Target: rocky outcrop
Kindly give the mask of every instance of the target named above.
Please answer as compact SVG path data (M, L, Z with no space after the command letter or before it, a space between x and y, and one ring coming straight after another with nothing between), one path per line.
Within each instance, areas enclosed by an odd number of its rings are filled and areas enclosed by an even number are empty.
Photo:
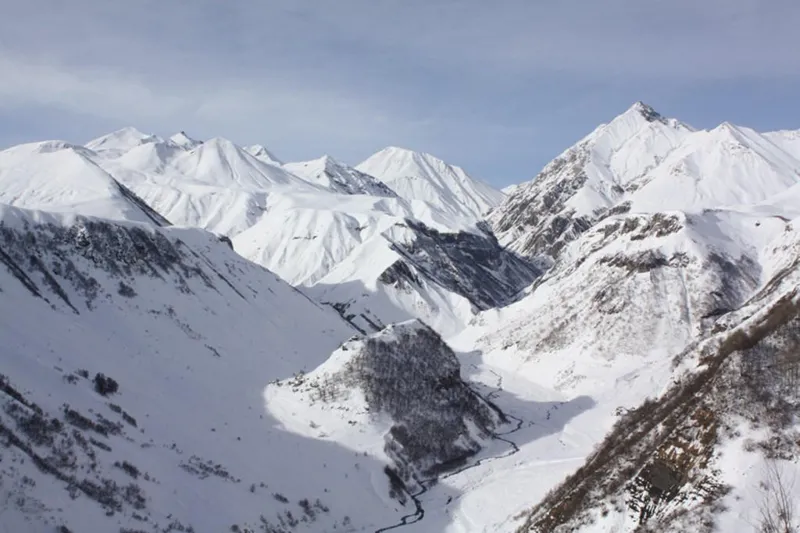
M543 273L529 261L500 246L488 226L482 223L478 227L480 232L464 232L442 233L417 221L406 219L405 225L414 232L414 239L392 242L391 246L402 258L383 273L380 279L381 283L412 284L421 277L469 300L476 310L483 310L506 305L515 299L518 293Z

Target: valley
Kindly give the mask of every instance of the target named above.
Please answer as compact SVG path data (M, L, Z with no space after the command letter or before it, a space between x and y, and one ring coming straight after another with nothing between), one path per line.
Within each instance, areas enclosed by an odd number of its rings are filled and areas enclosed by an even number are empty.
M768 472L792 479L800 470L800 349L800 148L797 131L762 132L728 123L701 130L638 102L569 147L527 182L499 190L431 154L389 146L352 167L328 155L309 161L285 162L264 145L243 147L223 138L197 140L182 132L166 138L125 128L79 145L53 139L0 150L0 402L0 530L71 533L266 532L435 532L604 533L751 531L769 500ZM794 501L800 501L800 484L784 487Z

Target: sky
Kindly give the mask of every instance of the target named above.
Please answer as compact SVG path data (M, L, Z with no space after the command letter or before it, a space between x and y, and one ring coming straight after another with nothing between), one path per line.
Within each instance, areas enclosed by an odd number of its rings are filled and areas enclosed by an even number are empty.
M800 129L800 1L796 0L387 0L37 0L5 1L0 19L0 147L36 140L63 139L80 144L126 125L164 136L183 130L195 138L225 137L241 145L263 144L285 161L306 160L328 154L353 165L388 144L431 153L498 187L529 180L554 156L640 99L662 113L703 129L727 121L761 130Z

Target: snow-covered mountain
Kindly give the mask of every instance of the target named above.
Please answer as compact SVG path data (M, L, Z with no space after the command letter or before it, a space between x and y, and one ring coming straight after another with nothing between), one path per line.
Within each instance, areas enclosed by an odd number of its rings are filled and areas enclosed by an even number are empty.
M0 203L20 207L73 214L77 213L105 218L154 223L158 225L169 225L168 221L151 208L126 187L113 178L92 160L94 154L91 150L60 141L47 141L16 146L0 152Z
M800 180L800 153L792 142L792 132L763 134L727 123L709 131L696 131L678 120L665 118L650 107L640 102L609 123L601 126L546 166L534 180L516 187L503 203L488 214L488 219L502 244L528 257L551 259L557 257L565 245L605 216L616 213L673 210L697 211L702 209L754 204L781 192Z
M180 146L172 141L150 143L137 145L125 153L112 158L103 157L103 152L95 158L96 163L136 193L156 210L179 225L199 227L230 236L237 234L254 224L263 214L263 208L268 194L279 189L298 191L320 190L314 186L278 166L263 162L228 140L215 138L192 147Z
M274 271L294 285L314 288L317 298L348 316L353 314L360 330L373 331L393 321L420 318L448 335L464 327L478 310L508 302L539 273L534 267L502 250L486 227L479 228L474 214L451 214L422 199L404 200L378 179L340 163L327 156L315 161L279 165L260 147L244 149L226 139L214 138L200 143L181 132L166 140L127 128L87 143L99 151L58 143L52 145L66 154L73 153L107 182L143 200L143 209L148 206L179 226L199 227L231 238L238 253ZM34 150L19 147L0 164L10 171L5 202L36 209L57 209L52 198L89 197L81 190L82 168L70 175L56 158L38 158ZM475 263L475 270L465 269L448 259L438 265L417 261L416 265L399 253L398 243L429 242L433 257L441 257L441 246L412 228L433 229L441 239L454 238ZM67 203L65 209L118 220L130 219L128 199L122 205L90 211ZM401 287L387 271L403 263L415 282ZM47 184L30 190L24 174L36 167ZM432 274L446 264L451 274Z
M800 490L792 480L796 478L798 449L797 437L800 400L797 390L800 362L797 358L799 309L798 233L790 228L772 242L768 255L784 256L780 267L771 271L746 302L736 309L721 313L708 333L697 337L669 361L670 379L662 381L663 387L651 389L648 400L621 415L605 439L576 471L528 512L518 531L553 531L565 528L580 531L614 531L631 532L653 527L660 531L737 531L764 530L765 516L781 516L780 500L798 501ZM796 514L783 515L787 532L798 526Z
M479 310L509 302L540 273L526 261L502 249L486 227L446 217L435 211L416 210L402 199L360 195L331 197L317 194L269 195L262 220L233 238L234 248L245 257L265 266L320 301L335 307L363 331L374 331L391 322L419 318L447 335L462 329Z
M409 201L420 200L426 202L448 214L461 217L471 217L478 218L490 208L498 204L504 197L503 193L468 175L462 168L448 164L432 155L396 147L387 147L371 156L356 167L357 170L376 177L403 198Z
M610 208L619 202L636 181L659 164L663 158L693 132L692 128L676 120L665 118L640 101L610 123L602 125L552 161L530 182L517 186L502 204L493 209L488 218L501 243L522 254L530 256L556 256L565 244L587 229Z
M797 319L798 237L796 230L797 153L789 145L772 142L774 136L727 124L697 133L638 104L608 125L635 119L641 125L629 139L618 137L614 157L629 143L651 138L671 139L653 152L641 147L622 161L605 160L606 181L598 181L595 145L609 126L603 126L548 166L533 182L520 186L489 217L502 239L521 252L549 256L552 268L527 290L529 294L505 309L486 311L452 343L463 350L481 350L483 360L511 391L534 390L538 400L591 398L592 402L555 439L547 437L521 449L514 459L525 464L547 455L554 466L501 476L473 493L475 503L504 484L543 488L531 495L532 509L509 508L507 531L711 531L709 523L724 531L746 531L759 521L758 510L768 496L758 491L759 483L774 466L790 478L797 467L785 461L774 462L774 443L793 439L798 421L784 414L796 409L797 400L780 374L800 371L797 361L787 362L795 342L790 332ZM566 472L555 463L565 456L576 462ZM750 378L754 368L768 369L764 380ZM784 449L786 459L800 456L796 445ZM792 498L800 497L797 488L788 488Z
M349 448L380 457L392 466L393 472L409 490L416 492L426 480L434 479L443 472L462 466L492 440L497 429L508 421L499 410L471 389L462 379L459 360L437 333L419 321L411 321L390 326L364 339L355 339L343 344L326 362L311 373L272 385L265 394L272 413L290 429L299 433L343 443ZM348 428L347 421L360 429L353 431Z
M107 157L116 157L125 153L138 146L150 143L163 142L163 139L155 135L143 133L132 127L126 127L93 140L86 143L85 147L97 153L102 153Z
M396 197L396 193L383 183L371 176L339 162L326 155L318 159L304 162L287 163L283 166L290 172L312 183L323 187L337 193L346 194L363 194L375 196Z
M458 359L434 331L418 322L396 326L368 339L349 341L326 361L336 346L355 332L334 311L318 305L268 271L239 257L225 240L194 228L159 228L145 224L5 208L0 209L1 337L7 354L0 378L0 429L6 446L2 453L0 494L7 503L0 524L10 530L110 531L377 531L424 515L417 492L429 489L437 477L510 445L494 432L505 425L506 417L461 379ZM295 401L308 393L317 398L314 382L302 373L316 368L332 382L341 379L352 398L364 395L364 405L323 395L321 417L315 422L318 407ZM356 419L363 421L361 440L348 438ZM392 423L385 427L369 413L384 413ZM310 424L298 432L301 419ZM354 411L345 417L341 407Z
M730 124L698 131L639 102L549 163L534 181L491 193L460 170L426 155L388 148L355 170L330 160L282 165L271 156L218 138L199 143L120 130L82 147L57 141L23 145L0 152L0 335L8 356L0 369L0 431L7 446L0 453L0 525L11 531L371 531L450 532L501 531L598 533L752 531L779 478L799 476L798 326L800 269L800 152L795 131L763 133ZM800 501L800 485L785 486L790 501Z

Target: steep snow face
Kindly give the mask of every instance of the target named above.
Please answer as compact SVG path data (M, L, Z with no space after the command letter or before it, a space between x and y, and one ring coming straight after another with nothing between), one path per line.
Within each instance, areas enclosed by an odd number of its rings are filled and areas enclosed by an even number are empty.
M587 229L612 206L621 200L628 188L639 178L655 167L693 131L690 127L673 119L663 117L650 107L640 102L609 123L601 126L551 162L530 182L517 186L504 202L492 210L487 218L502 244L521 254L533 257L543 256L556 257L564 246Z
M608 217L566 247L551 271L528 289L528 295L506 308L482 312L469 327L447 342L461 355L465 368L474 368L470 378L505 389L495 401L503 411L524 419L523 429L512 437L519 447L518 453L447 479L448 485L464 493L459 508L442 514L442 523L452 523L452 529L475 530L516 531L520 513L542 499L595 453L599 444L625 413L642 405L646 398L656 397L673 383L675 357L706 336L715 334L725 316L746 303L762 288L770 285L784 265L776 257L796 256L796 249L784 242L792 227L772 215L715 209L701 215L680 213L644 214ZM619 523L606 518L580 531L596 533L613 530ZM560 491L558 499L547 498L545 513L568 494ZM609 440L625 453L635 447ZM596 480L614 480L613 473L602 473ZM625 506L631 498L617 496L616 501ZM425 516L434 524L437 516L433 510ZM545 526L537 531L542 533L556 530ZM502 492L502 501L492 496Z
M791 156L763 136L752 130L725 123L713 130L696 132L685 139L683 143L664 158L657 168L647 174L639 183L639 189L626 198L632 211L684 210L691 211L737 205L752 205L784 191L800 182L800 161Z
M270 269L294 285L310 285L317 282L348 256L360 245L408 216L412 216L410 205L398 198L386 198L356 195L308 194L269 195L265 204L263 216L258 223L234 238L234 244L237 251L245 257Z
M152 143L138 146L113 159L99 158L96 162L133 190L155 209L180 225L199 227L232 236L254 225L263 216L267 195L278 190L321 190L279 167L262 162L229 141L222 139L211 139L188 151L171 141Z
M173 163L178 172L206 185L246 189L264 190L276 185L290 186L309 189L308 185L293 175L273 165L266 164L226 139L216 138L207 141Z
M326 155L318 159L310 161L284 164L284 168L290 172L314 184L325 188L335 193L348 194L365 194L374 196L397 197L396 193L383 183L371 176L339 162Z
M4 207L0 209L0 288L0 331L4 352L0 390L0 432L4 441L0 495L6 503L0 524L12 531L44 531L59 528L96 533L126 529L220 531L291 527L292 531L374 530L397 521L410 510L389 498L391 485L383 470L387 463L372 457L355 457L352 451L332 442L309 439L277 429L270 400L263 396L269 382L318 367L352 331L334 312L321 308L268 271L242 259L215 236L195 229L157 229L144 225L62 216Z
M180 131L169 138L170 141L175 145L185 150L191 150L202 144L203 142L199 140L193 138L187 135L184 131Z
M800 160L800 130L780 130L782 131L769 132L764 134L765 137L791 155Z
M266 396L271 412L289 429L304 435L339 442L356 451L377 456L394 465L394 474L413 492L420 490L418 484L463 465L492 437L494 429L505 421L504 416L462 381L459 362L454 353L432 329L417 320L390 326L364 339L354 339L344 344L322 365L309 374L272 385L267 389Z
M88 148L79 147L60 141L47 141L16 146L0 152L0 202L19 207L70 213L81 213L104 218L154 223L158 225L165 225L169 223L128 189L119 183L90 159L94 154Z
M157 136L143 133L132 127L127 127L87 142L85 146L91 150L101 154L105 157L117 157L127 152L137 146L144 144L159 142L164 140Z
M247 152L263 162L275 165L283 165L282 161L263 145L256 144L244 148Z
M460 167L450 165L432 155L394 147L389 147L374 154L356 167L357 170L376 177L403 198L407 200L421 200L451 215L477 219L490 208L501 202L505 195L486 184L471 177Z

